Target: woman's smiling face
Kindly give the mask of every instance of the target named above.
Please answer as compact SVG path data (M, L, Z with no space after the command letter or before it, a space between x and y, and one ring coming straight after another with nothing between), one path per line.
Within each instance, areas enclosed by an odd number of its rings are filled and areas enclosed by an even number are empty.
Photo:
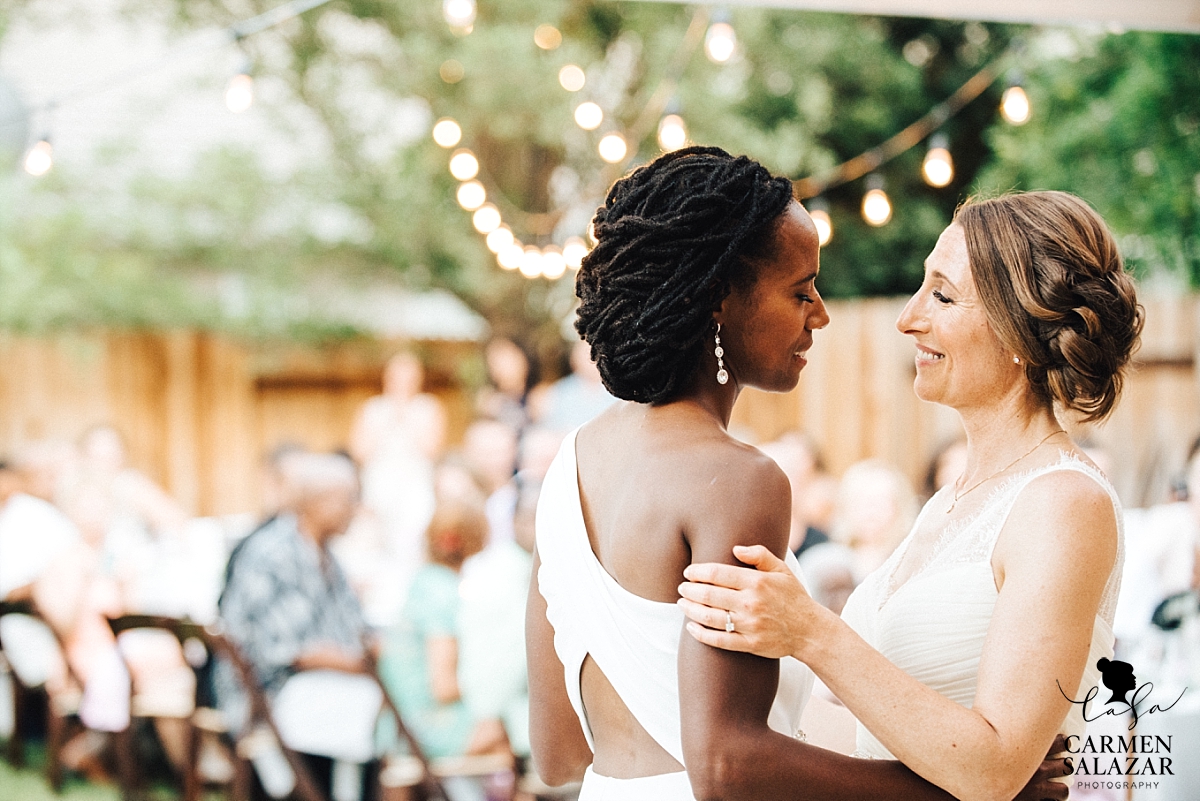
M896 323L899 330L914 337L917 347L914 389L920 399L960 409L990 405L1007 394L1023 372L1022 366L1013 362L1013 354L1003 346L990 325L972 277L964 231L958 224L952 224L943 231L925 263L925 276L922 286L906 305Z

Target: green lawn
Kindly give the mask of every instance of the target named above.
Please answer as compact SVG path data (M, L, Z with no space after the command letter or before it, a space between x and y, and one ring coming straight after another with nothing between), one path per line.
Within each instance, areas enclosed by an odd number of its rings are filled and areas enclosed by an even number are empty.
M0 760L0 799L7 801L119 801L120 795L115 785L103 785L89 784L81 779L69 779L62 794L58 795L53 792L40 769L40 761L19 770L15 769L5 761Z

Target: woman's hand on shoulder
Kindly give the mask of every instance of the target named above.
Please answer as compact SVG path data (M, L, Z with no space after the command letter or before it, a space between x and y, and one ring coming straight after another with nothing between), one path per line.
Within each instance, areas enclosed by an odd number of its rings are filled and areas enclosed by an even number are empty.
M680 606L691 621L687 627L689 633L702 643L727 650L742 651L769 658L792 656L803 659L832 614L815 602L785 562L761 545L733 547L733 556L751 568L712 563L694 564L685 569L686 582L680 586Z

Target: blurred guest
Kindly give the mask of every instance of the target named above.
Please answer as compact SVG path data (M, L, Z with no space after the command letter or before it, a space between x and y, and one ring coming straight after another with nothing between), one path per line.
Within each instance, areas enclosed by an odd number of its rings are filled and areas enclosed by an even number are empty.
M114 536L137 536L123 527L135 528L152 536L176 533L187 519L187 515L177 501L142 472L128 465L125 443L120 433L110 425L99 425L88 430L80 439L78 467L79 479L91 482L109 495L110 517L108 522L110 539Z
M823 606L840 615L846 601L857 585L855 574L855 555L850 549L839 543L828 541L806 549L797 559L805 577L808 590L814 599Z
M789 549L798 557L810 547L829 541L827 533L814 524L813 516L814 506L810 501L821 472L819 455L809 439L798 432L788 432L775 441L763 445L759 449L774 460L784 472L791 486L792 504L791 530L789 540Z
M53 503L57 502L76 456L73 446L69 443L57 440L38 440L27 444L18 451L14 463L23 480L23 493Z
M78 530L65 515L49 502L28 492L30 482L27 474L8 462L0 460L0 598L11 600L27 599L31 597L33 584L55 558L78 540Z
M476 719L462 702L457 673L459 649L458 634L459 582L462 563L482 549L487 535L487 521L482 508L462 501L440 505L427 531L428 560L413 579L401 619L388 635L381 661L381 673L408 724L430 758L508 752L503 732L495 723Z
M366 762L372 756L371 733L379 708L379 696L364 688L366 666L363 638L367 631L359 603L329 550L330 541L345 531L357 509L359 487L356 470L349 457L330 454L296 455L293 470L293 510L284 512L247 542L229 576L219 606L226 634L240 648L272 703L284 741L300 752L355 763ZM219 661L214 680L218 703L234 733L247 734L248 699L230 664Z
M1127 509L1125 515L1125 561L1114 626L1117 637L1124 648L1133 648L1150 633L1150 620L1156 606L1169 595L1200 587L1200 437L1189 447L1185 469L1186 500L1173 502L1142 509Z
M926 500L934 495L937 491L959 479L965 471L967 455L967 441L960 436L946 441L936 449L928 464L925 475L923 490Z
M571 371L568 375L535 391L538 397L530 403L536 410L536 422L543 427L564 432L568 432L589 421L617 400L603 386L599 371L592 359L590 344L580 340L572 346L569 359Z
M515 478L518 447L518 432L509 425L500 421L483 419L473 422L464 434L462 457L464 464L472 473L484 492L489 526L488 547L497 543L514 541L513 520L519 493Z
M517 500L513 512L514 540L497 542L467 561L462 572L459 619L460 637L459 681L464 701L478 719L500 721L514 754L523 758L529 756L528 676L524 645L524 617L531 573L535 514L542 481L562 442L563 433L541 427L529 429L521 442Z
M64 497L64 509L78 528L81 537L55 557L34 584L33 597L37 607L61 640L65 657L74 676L82 682L82 696L78 716L91 731L74 739L63 749L63 762L70 767L81 765L104 744L94 733L124 731L130 724L131 698L136 690L140 713L153 718L166 754L175 767L182 770L187 760L186 742L187 720L194 708L195 676L184 660L178 641L165 632L137 631L123 634L119 646L106 619L129 612L130 588L109 545L113 515L112 486L89 478L76 481ZM64 673L46 683L51 698L71 696L78 690Z
M915 519L917 509L915 495L908 480L899 470L880 460L872 459L858 462L850 466L843 475L839 486L832 539L849 547L855 553L855 580L859 581L884 562L908 532Z
M487 342L484 353L488 385L477 397L477 411L481 416L501 421L519 433L523 431L529 420L527 404L530 389L534 382L534 372L530 358L522 348L510 339L499 337Z
M434 509L434 465L444 445L446 422L444 407L435 396L423 392L424 368L419 359L411 352L400 352L387 361L383 378L383 394L370 398L360 410L352 430L350 453L362 467L362 500L365 513L373 518L392 561L393 579L399 589L398 599L403 599L403 589L422 562L423 535Z

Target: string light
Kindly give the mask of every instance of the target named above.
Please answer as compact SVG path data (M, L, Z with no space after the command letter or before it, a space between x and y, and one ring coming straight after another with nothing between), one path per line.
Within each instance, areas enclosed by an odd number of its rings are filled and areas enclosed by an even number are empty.
M24 168L28 174L37 177L43 176L50 171L53 165L53 148L47 135L41 138L27 153L24 162Z
M574 270L579 270L582 260L589 251L587 246L583 239L577 236L572 236L566 240L563 249L563 255L566 265Z
M473 211L481 207L486 200L486 191L482 183L476 180L470 180L460 185L457 191L457 200L461 207L468 211Z
M574 117L576 122L582 129L590 131L598 128L603 121L604 115L603 111L600 106L593 102L589 101L585 101L575 108Z
M535 44L540 48L548 51L556 49L562 44L563 38L561 33L555 26L548 24L542 24L535 29L534 36Z
M952 157L948 149L948 138L943 134L937 133L930 138L928 151L924 159L922 167L923 177L927 184L939 188L947 186L952 180L954 176L954 169Z
M240 72L233 76L228 83L225 94L225 103L230 112L241 113L247 110L252 106L254 98L254 80L245 68Z
M453 85L460 82L465 76L465 69L461 62L454 59L448 59L439 66L439 76L445 83Z
M704 46L707 57L714 63L721 64L728 62L735 52L737 45L736 33L728 20L728 12L719 12L714 15L712 23L706 32Z
M479 162L473 153L466 149L460 149L453 154L449 163L449 169L454 178L460 181L466 181L476 177L479 171Z
M628 152L628 148L624 138L620 133L614 132L606 135L601 139L598 145L598 151L602 159L610 164L614 164L623 160Z
M1000 107L1001 113L1005 120L1013 125L1020 126L1028 122L1031 116L1031 107L1029 99L1019 81L1013 81L1003 94Z
M867 223L873 226L878 227L885 225L890 221L892 214L892 206L884 188L883 178L877 174L871 174L867 180L868 191L862 202L862 214Z
M497 261L500 267L506 270L514 270L519 268L523 261L525 252L524 248L520 242L514 241L501 249L497 255Z
M472 220L474 228L481 234L487 235L497 230L501 224L501 216L499 211L492 203L485 203L474 212Z
M447 24L456 35L465 36L473 30L473 26L476 16L476 0L443 0L443 17Z
M668 114L661 119L658 128L657 138L660 146L664 151L672 151L683 147L687 141L687 131L683 119L677 114Z
M512 245L515 240L511 230L507 226L501 225L486 235L486 242L487 246L490 251L496 254L500 253L506 248Z
M815 198L805 202L806 207L817 231L819 244L822 248L831 240L833 233L832 219L829 213L827 204L822 198Z
M560 85L566 90L570 92L576 92L581 90L585 86L586 80L586 76L583 70L579 66L572 64L568 64L560 69L558 77Z
M432 135L435 142L440 146L444 148L449 148L455 146L461 141L462 131L458 123L452 119L448 118L443 118L436 123L432 130Z
M522 275L528 278L535 278L541 275L542 271L543 256L540 250L535 246L532 245L525 248L523 252L521 261L518 268Z
M542 251L542 258L541 271L543 276L550 280L556 280L564 274L567 266L563 252L557 246L549 245Z

